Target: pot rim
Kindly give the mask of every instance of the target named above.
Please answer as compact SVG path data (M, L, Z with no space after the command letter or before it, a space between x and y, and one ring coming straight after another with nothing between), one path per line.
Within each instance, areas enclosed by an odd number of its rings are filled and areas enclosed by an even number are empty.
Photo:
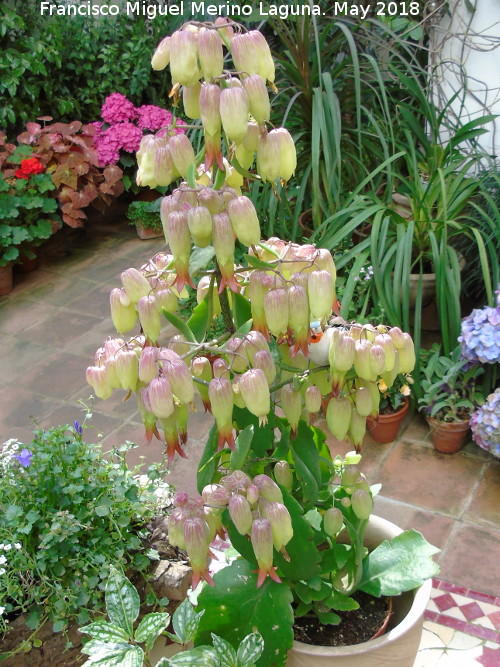
M345 646L325 646L311 645L294 640L293 649L296 653L323 656L350 656L362 654L372 651L400 638L414 625L416 620L422 617L430 597L432 586L432 579L428 579L420 586L412 591L414 595L410 610L398 625L379 637L358 644ZM373 514L369 523L388 534L384 539L390 539L402 533L403 529L391 522Z

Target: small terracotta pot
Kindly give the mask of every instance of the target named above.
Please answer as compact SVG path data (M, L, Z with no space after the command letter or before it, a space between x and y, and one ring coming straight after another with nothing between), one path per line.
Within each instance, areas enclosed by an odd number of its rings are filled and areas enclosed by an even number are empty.
M12 291L13 287L13 267L12 262L4 266L0 266L0 297L8 294Z
M450 454L458 452L464 444L465 440L470 428L469 421L451 422L446 422L440 421L432 417L426 417L428 423L431 430L431 438L434 448L438 451L442 453Z
M367 425L370 436L376 441L383 444L391 442L397 438L401 423L409 407L409 399L405 397L403 406L395 412L387 414L379 414L377 418L368 418Z
M20 261L14 265L14 273L23 274L31 272L37 269L39 265L39 256L34 256L33 258L29 258L25 255L21 255L19 259Z
M135 223L137 234L142 240L146 240L155 238L159 238L163 236L163 230L155 230L149 227L144 227L139 223Z

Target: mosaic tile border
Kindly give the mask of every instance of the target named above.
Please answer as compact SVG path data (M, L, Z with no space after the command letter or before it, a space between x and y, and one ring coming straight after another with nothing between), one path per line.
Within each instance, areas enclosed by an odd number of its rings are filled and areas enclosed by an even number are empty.
M433 586L429 603L424 615L424 619L479 638L500 646L500 597L482 593L438 579L433 579Z

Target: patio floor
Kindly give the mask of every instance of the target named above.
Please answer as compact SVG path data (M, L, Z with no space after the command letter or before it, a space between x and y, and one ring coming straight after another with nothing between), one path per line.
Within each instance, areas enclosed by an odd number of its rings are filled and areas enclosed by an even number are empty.
M439 454L431 447L425 422L417 415L408 417L396 442L380 446L367 436L363 449L365 473L372 482L382 482L382 490L375 503L376 513L405 527L414 527L442 550L437 559L442 570L435 584L422 645L415 667L450 667L476 665L500 665L499 633L500 629L500 462L470 442L456 455ZM85 380L85 368L92 363L94 351L114 332L109 313L109 291L119 285L119 273L130 266L138 267L165 246L162 239L140 241L117 207L105 216L93 216L84 230L68 230L55 236L42 249L40 266L35 272L16 275L14 292L0 299L0 331L3 337L0 352L0 442L15 437L26 443L30 442L34 423L46 426L82 420L81 400L88 405L91 391ZM101 439L108 448L130 439L140 446L130 454L130 463L137 463L142 455L148 462L161 460L162 446L157 440L146 446L139 413L117 393L111 400L93 402L92 431L87 431L87 439ZM199 411L190 420L189 460L175 460L169 478L181 489L195 493L195 466L212 418ZM342 444L332 442L332 446L342 453Z

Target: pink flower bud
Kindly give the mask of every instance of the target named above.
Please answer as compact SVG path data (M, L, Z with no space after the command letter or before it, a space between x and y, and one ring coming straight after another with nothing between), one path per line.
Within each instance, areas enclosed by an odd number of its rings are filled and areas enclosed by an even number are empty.
M288 462L286 461L278 461L274 467L274 475L278 484L285 488L289 493L292 489L293 485L293 476L292 471Z
M198 51L201 69L204 79L208 81L221 75L223 70L223 59L222 42L217 30L209 29L200 32L198 39Z
M236 470L229 475L223 477L219 482L226 487L229 491L237 493L238 492L243 492L250 486L251 482L250 478L247 474L240 470Z
M372 343L364 338L359 340L355 341L355 352L354 367L357 374L360 378L371 381L375 380L376 376L373 371L370 362Z
M219 378L223 377L224 378L229 379L230 375L229 364L223 359L218 357L213 363L212 370L213 368L213 374L214 378Z
M259 567L258 574L257 589L263 584L267 575L279 583L281 582L275 571L273 564L273 538L271 524L268 519L261 519L259 518L254 520L251 530L251 542Z
M393 342L395 348L399 350L404 347L404 335L399 327L392 327L388 332Z
M414 343L409 333L403 333L402 336L403 346L399 350L399 372L403 374L410 373L414 368L416 359L415 358Z
M305 402L305 407L309 413L317 413L321 408L321 394L317 386L313 385L307 387L304 398Z
M230 49L234 64L237 71L248 74L256 74L260 72L260 67L259 58L253 47L251 39L248 33L235 35L230 41Z
M169 139L168 145L176 170L185 178L191 165L195 165L196 160L193 148L189 140L185 134L177 134Z
M167 379L163 377L157 377L150 382L147 389L147 399L151 408L151 412L160 418L168 418L173 414L174 408L172 392L170 385Z
M277 135L272 133L272 130L269 134L265 131L260 133L257 148L257 172L264 181L274 182L280 175L281 165L279 139Z
M265 295L264 300L264 309L267 325L271 333L276 337L287 330L289 315L289 307L287 290L283 288L269 290Z
M243 80L243 84L248 96L250 112L258 123L262 123L270 119L270 104L268 92L264 80L258 75L252 75L247 77Z
M248 295L250 300L253 323L253 328L258 331L268 335L267 325L264 308L264 299L267 292L273 285L273 278L262 271L254 270L250 275L248 291Z
M358 519L363 520L368 520L373 509L373 500L370 492L362 489L356 489L351 496L351 507Z
M273 546L278 551L282 549L290 540L293 536L293 531L290 514L285 506L279 502L269 502L264 505L262 511L262 516L270 521L273 539Z
M352 409L351 418L349 426L349 436L354 445L357 452L359 452L364 436L366 432L366 417L362 416L358 413L356 409Z
M292 437L294 437L296 433L302 410L302 398L300 392L294 389L291 383L281 387L281 405L286 418L288 420L291 430Z
M198 53L196 36L193 32L186 30L182 30L172 33L170 41L170 64L171 76L173 84L178 83L185 86L192 86L198 81L201 75L198 66Z
M232 337L227 342L225 346L229 367L233 372L242 373L248 369L248 359L245 350L245 340L237 337Z
M263 34L255 29L246 34L251 41L251 48L258 54L259 67L259 71L255 72L247 72L250 74L257 73L266 81L274 82L275 76L275 67L269 46Z
M189 518L190 513L181 507L175 507L171 512L168 518L168 539L170 544L175 547L178 547L184 550L185 549L184 528L185 521Z
M209 546L210 531L208 525L205 520L199 517L187 518L184 524L184 534L185 548L190 560L190 564L193 571L192 584L193 590L202 578L206 580L210 585L214 585L213 581L208 571L207 565L207 561Z
M210 244L212 236L212 217L208 209L203 206L198 206L190 209L187 213L187 221L190 232L194 242L199 247L205 247Z
M379 375L385 371L385 355L384 348L379 345L372 345L370 352L370 365L372 372L375 376Z
M222 89L220 99L220 105L219 109L223 128L229 140L238 144L242 142L246 136L249 110L249 105L248 96L244 88L236 87Z
M327 535L331 537L335 537L339 533L342 528L343 524L343 513L337 508L333 507L326 510L323 516L323 528Z
M160 71L164 69L168 66L170 60L170 35L161 40L155 51L151 60L151 65L153 70Z
M276 376L276 368L271 352L267 350L259 350L254 354L253 364L254 368L261 369L264 373L267 382L270 386Z
M309 274L308 285L308 295L312 318L320 320L330 314L332 310L332 306L335 292L335 285L329 272L324 270L319 271L313 271Z
M151 290L150 284L146 277L135 268L129 268L121 273L121 279L124 290L132 303L136 304L140 298L149 294Z
M160 313L164 309L169 312L173 313L177 310L178 304L178 298L172 290L168 288L157 291L155 294L155 297L158 310Z
M138 307L139 320L145 336L152 342L156 342L159 336L161 328L160 314L159 314L157 302L154 296L145 296L140 299L139 298Z
M252 526L252 514L248 500L243 496L236 493L231 496L228 508L231 519L239 533L243 535L249 534Z
M232 450L234 447L234 439L232 429L233 393L231 383L227 378L214 378L209 385L209 397L213 416L215 418L219 434L218 445L218 450L221 450L226 443Z
M130 390L135 391L138 379L138 358L135 352L136 351L123 349L116 353L115 358L116 372L122 388L125 390Z
M260 230L260 225L255 208L251 200L245 196L241 196L230 201L227 208L233 230L240 242L246 246L250 246L259 243L261 237Z
M212 369L209 360L205 357L196 357L191 363L191 371L193 376L208 382L212 379ZM203 404L205 411L210 410L210 405L208 389L205 385L197 384L196 385L202 399Z
M213 216L213 244L218 262L221 264L225 264L234 261L234 234L228 214L225 212Z
M140 144L139 150L136 154L138 166L138 169L136 177L136 182L138 186L155 188L157 184L154 171L155 161L155 154L157 146L155 139L152 135L144 135Z
M341 397L337 398L332 398L328 404L326 416L327 426L336 439L340 440L344 440L349 428L352 414L351 403L347 398Z
M395 364L395 348L391 336L388 334L378 334L374 340L374 344L380 346L384 349L385 357L384 372L392 370Z
M259 418L259 425L265 425L268 419L267 416L270 410L270 398L269 387L265 376L262 370L258 369L252 369L247 371L241 376L239 384L241 394L249 411L254 415Z
M158 359L157 347L149 346L143 349L139 358L138 373L139 379L143 382L148 383L158 375L157 357Z
M332 368L342 372L345 372L351 369L354 363L355 355L355 341L349 334L342 332L333 336L329 350L329 362Z
M189 404L194 400L194 385L190 371L185 362L180 360L166 360L163 364L163 374L168 380L173 393L182 403Z
M222 38L224 38L228 43L234 35L234 31L230 24L230 20L226 17L217 17L214 23L215 26L217 26L217 29Z
M294 357L300 349L306 355L308 352L308 343L310 316L309 303L307 289L300 285L293 284L288 290L289 312L289 324L294 334L294 344L291 353Z
M122 288L116 288L111 291L110 296L111 315L114 327L120 333L124 333L132 329L135 325L137 318L137 312L132 304L125 306L122 303L121 298Z
M260 495L259 488L254 484L250 484L246 490L246 496L249 504L252 507L256 505L259 499Z
M212 188L206 187L200 190L198 194L198 206L205 207L208 209L211 215L220 213L224 206L224 202L220 195L220 191L213 190Z
M367 417L372 412L373 406L371 394L368 388L362 386L357 389L355 397L356 409L359 415L363 417Z
M185 115L189 118L195 120L201 118L200 106L199 105L199 100L201 89L201 83L198 82L193 85L188 87L184 86L183 89L183 106Z
M276 483L268 476L264 474L260 474L253 478L253 484L258 487L260 495L261 497L270 502L275 502L282 503L283 499L281 491Z
M154 177L158 186L167 186L179 177L179 172L174 164L172 154L168 145L156 149L154 157Z
M215 84L203 84L200 91L199 102L200 113L203 126L208 134L214 136L220 131L221 127L220 105L221 91L219 86Z
M91 366L86 369L86 380L89 385L91 385L97 397L105 400L111 397L113 389L108 385L106 370L105 366Z
M280 162L279 174L280 178L287 182L295 172L297 161L296 151L294 142L289 132L284 128L276 128L278 129L272 130L270 134L275 133L278 139L279 155L279 164Z
M204 502L207 505L214 508L224 508L228 505L230 498L230 493L222 484L212 484L204 487L201 494Z
M183 355L187 353L191 350L191 347L184 337L180 334L175 334L177 335L172 336L168 345L169 349L176 353L179 356Z
M332 256L330 252L326 249L321 248L316 250L315 254L314 263L315 269L316 267L320 270L325 270L329 272L331 276L334 283L336 279L336 269L334 261Z
M251 330L245 338L245 351L247 355L249 361L252 366L254 365L255 354L260 350L264 350L270 352L269 346L264 336L260 331Z
M186 282L192 286L193 284L189 274L188 264L191 250L191 243L187 221L187 214L183 212L173 212L168 215L167 224L168 236L170 248L174 257L177 276L176 287L179 293L183 288Z

